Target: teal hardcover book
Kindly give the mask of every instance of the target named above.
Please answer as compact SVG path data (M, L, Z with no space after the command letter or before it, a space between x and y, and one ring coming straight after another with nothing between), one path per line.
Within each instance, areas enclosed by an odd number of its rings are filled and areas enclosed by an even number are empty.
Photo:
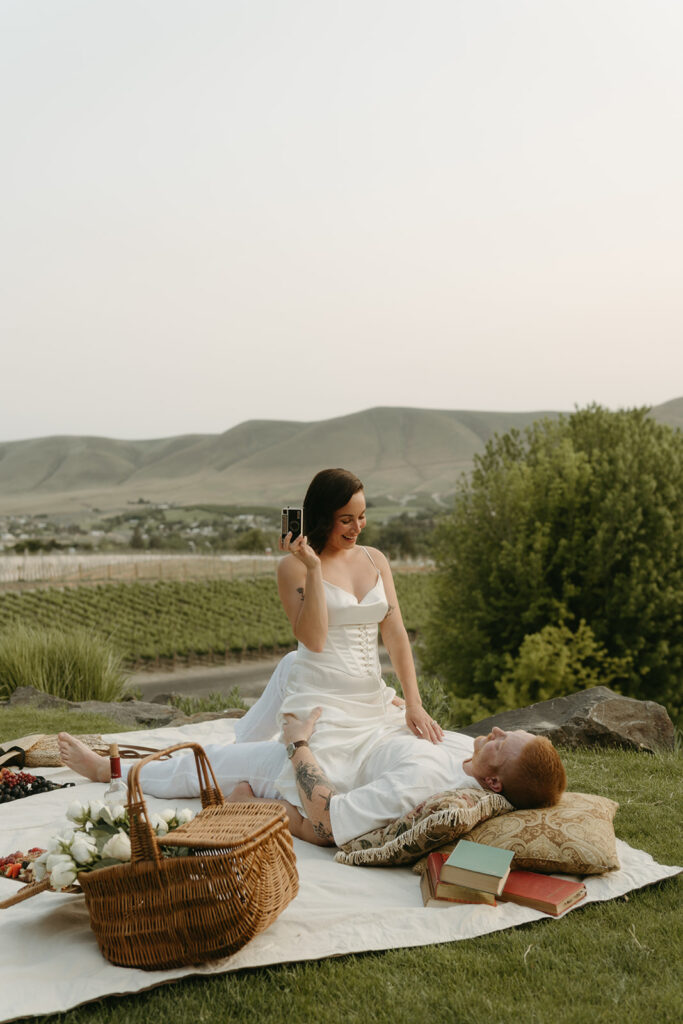
M502 891L509 874L514 852L507 850L465 840L460 840L455 848L443 865L441 872L442 881L470 887L499 895Z

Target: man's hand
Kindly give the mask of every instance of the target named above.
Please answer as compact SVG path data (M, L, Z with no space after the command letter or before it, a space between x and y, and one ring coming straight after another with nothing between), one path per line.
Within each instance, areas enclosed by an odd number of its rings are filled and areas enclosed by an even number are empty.
M307 719L301 720L292 714L287 714L283 715L285 722L282 729L282 741L285 745L302 740L308 741L313 733L317 721L322 713L322 707L314 707Z

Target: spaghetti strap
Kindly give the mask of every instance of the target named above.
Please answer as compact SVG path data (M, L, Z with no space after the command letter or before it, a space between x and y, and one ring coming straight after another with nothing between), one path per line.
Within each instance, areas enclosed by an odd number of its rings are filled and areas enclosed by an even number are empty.
M369 552L367 548L361 545L358 546L365 552L371 563L377 572L381 575L380 571L377 566Z

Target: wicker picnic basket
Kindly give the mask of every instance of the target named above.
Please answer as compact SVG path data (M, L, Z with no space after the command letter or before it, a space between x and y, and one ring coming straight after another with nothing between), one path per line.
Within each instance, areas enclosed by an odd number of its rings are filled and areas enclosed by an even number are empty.
M183 743L137 761L128 774L128 807L130 824L131 862L80 874L77 879L84 891L92 927L104 956L114 964L152 970L191 965L230 955L270 925L299 891L293 844L282 806L276 803L225 803L204 749L196 743ZM183 748L193 749L203 809L193 820L161 839L153 832L139 781L140 770L151 761ZM162 857L161 845L190 847L189 856Z

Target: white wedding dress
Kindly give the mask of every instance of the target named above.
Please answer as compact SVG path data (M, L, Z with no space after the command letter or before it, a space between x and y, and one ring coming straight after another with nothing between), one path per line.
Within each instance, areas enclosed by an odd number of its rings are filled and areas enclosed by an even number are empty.
M284 714L290 713L305 719L316 705L323 709L310 742L311 749L337 792L347 791L357 781L365 757L381 736L407 729L403 710L392 704L396 692L382 680L378 649L378 625L387 614L388 606L381 575L378 570L375 583L359 602L353 594L334 584L324 581L328 614L328 634L323 652L312 652L300 642L296 652L286 656L278 666L261 698L236 725L237 742L274 739L279 734ZM285 798L296 804L300 802L292 769L288 763L277 781L277 788Z
M375 583L359 602L353 594L325 581L329 627L323 652L311 652L303 644L282 659L258 701L235 725L236 743L208 745L204 748L225 793L242 780L249 782L256 797L275 800L283 798L303 810L292 765L281 742L268 742L279 738L283 714L291 713L305 719L316 705L323 709L308 743L335 791L330 803L331 828L338 844L394 820L435 793L454 788L480 786L464 770L464 759L471 757L474 740L459 733L446 733L443 743L433 744L418 738L406 727L404 710L391 703L396 692L382 681L378 650L378 626L389 609L379 571ZM163 798L175 798L199 794L194 757L188 755L144 766L144 792Z

